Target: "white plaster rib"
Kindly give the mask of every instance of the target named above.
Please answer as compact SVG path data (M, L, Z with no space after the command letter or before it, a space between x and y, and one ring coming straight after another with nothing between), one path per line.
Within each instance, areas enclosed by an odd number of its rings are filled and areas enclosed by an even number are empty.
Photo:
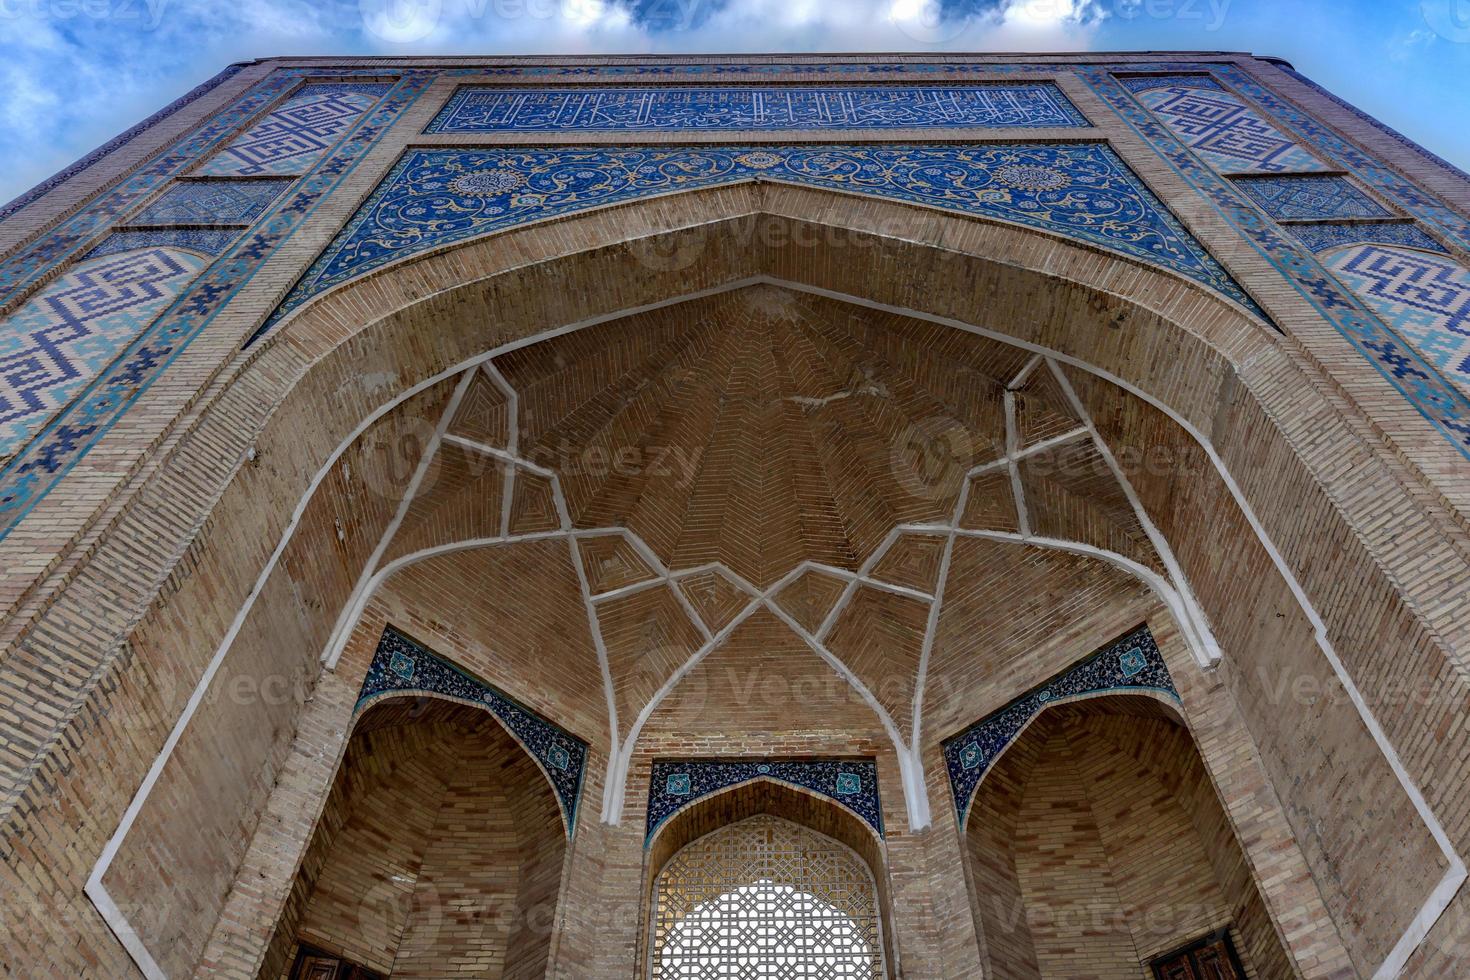
M353 590L354 594L360 591L375 570L410 509L426 474L432 465L447 431L473 378L473 370L467 370L462 375L439 418L429 443L424 448L408 483L402 500L367 561ZM346 619L348 606L345 606L330 635L328 645L322 659L333 668L350 629Z
M1466 868L1373 713L1332 646L1326 626L1205 433L1165 403L1121 377L1063 353L980 326L814 286L758 275L576 322L513 341L456 364L413 385L366 416L346 436L313 477L282 532L280 540L199 681L178 720L90 874L85 891L142 972L152 980L166 977L100 882L239 631L254 602L279 561L313 495L339 458L372 424L410 398L468 368L487 364L495 357L603 323L757 285L770 285L949 327L1006 344L1101 377L1155 407L1188 432L1204 450L1311 624L1317 643L1415 809L1448 861L1450 867L1373 977L1383 980L1397 975L1466 880ZM1089 545L1012 537L1022 543L1087 553ZM950 527L914 525L904 529L916 533L949 533ZM692 658L664 685L670 689L697 662ZM716 643L753 610L749 608L710 641ZM1008 540L996 532L959 531L962 535ZM554 536L550 534L535 534L516 539L484 539L487 544ZM471 542L459 542L434 551L442 552L477 546ZM1121 556L1098 554L1125 568L1129 562ZM858 584L853 581L840 602L845 602ZM1031 362L1014 383L1020 383L1034 366ZM618 786L617 810L621 809L623 790ZM1160 577L1139 566L1134 572ZM901 530L895 528L886 544Z
M1018 459L1020 450L1014 391L1007 389L1003 394L1004 421L1005 427L1005 460L1010 479L1019 529L1023 535L1030 535L1030 520L1020 473Z
M1202 667L1211 668L1220 661L1222 655L1202 607L1196 599L1167 539L1152 521L1126 474L1098 430L1088 410L1057 363L1048 357L1046 364L1101 455L1162 562L1183 602L1188 614L1179 625L1193 634L1193 647L1203 652Z

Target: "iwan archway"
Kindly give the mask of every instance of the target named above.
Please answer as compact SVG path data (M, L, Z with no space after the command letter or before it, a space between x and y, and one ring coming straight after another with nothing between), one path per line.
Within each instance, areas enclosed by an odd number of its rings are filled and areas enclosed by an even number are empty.
M1384 707L1370 694L1381 668L1351 624L1370 620L1401 649L1451 662L1443 623L1345 488L1379 480L1407 508L1441 505L1372 443L1365 423L1290 340L1193 283L1037 232L803 188L747 184L655 200L475 240L350 282L302 309L236 360L150 485L181 479L213 435L241 440L240 462L191 548L201 572L158 598L129 638L136 667L168 682L125 694L180 709L143 738L157 749L126 811L76 817L97 840L87 894L137 963L148 959L161 976L258 971L331 782L329 768L385 627L396 627L588 744L550 971L554 976L630 976L636 962L649 772L660 759L719 751L754 758L875 760L892 894L892 959L911 976L976 976L985 938L970 911L941 741L1143 621L1153 630L1227 820L1293 971L1312 976L1395 969L1412 955L1463 879L1457 842L1418 789L1450 766L1454 748L1418 737L1434 718ZM158 848L191 852L211 885L188 914L158 905ZM291 696L242 702L209 693L260 672L289 677ZM204 785L198 765L228 734L245 778ZM177 603L215 611L179 657ZM1280 720L1298 678L1330 692ZM1330 821L1346 790L1375 801L1351 821ZM199 812L189 840L177 840L167 812ZM265 388L279 395L242 426L238 410ZM1365 854L1395 845L1393 877ZM1302 766L1345 778L1301 781ZM1359 589L1330 588L1350 568Z

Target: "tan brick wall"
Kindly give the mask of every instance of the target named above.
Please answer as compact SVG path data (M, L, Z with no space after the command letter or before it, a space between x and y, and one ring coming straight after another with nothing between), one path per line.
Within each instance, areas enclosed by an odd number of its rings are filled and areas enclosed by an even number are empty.
M1059 81L1124 157L1287 330L1278 337L1174 278L1036 233L873 200L771 185L718 188L526 227L402 265L326 296L245 355L238 344L347 217L453 86L441 81L73 473L0 546L1 964L16 975L130 976L132 965L80 889L284 534L284 550L104 878L109 890L175 975L199 962L225 976L254 972L326 795L361 669L390 609L454 657L594 743L581 836L553 944L561 976L621 975L636 954L626 906L638 889L639 768L660 751L685 751L710 702L667 702L639 749L620 826L597 824L610 735L592 648L563 557L531 548L505 566L456 565L439 578L408 572L371 606L336 672L320 672L317 659L411 466L401 449L447 393L437 386L390 413L342 457L291 533L288 523L314 475L362 420L411 387L497 344L759 275L990 329L1103 371L1164 405L1211 441L1281 558L1275 564L1193 440L1143 401L1070 372L1108 441L1168 458L1165 472L1133 474L1147 511L1170 541L1221 642L1226 659L1211 675L1196 670L1177 635L1169 641L1191 728L1270 917L1305 973L1369 972L1421 905L1444 863L1358 713L1340 694L1317 638L1329 640L1456 850L1470 847L1470 798L1465 782L1467 467L1336 332L1151 151L1070 77ZM974 976L975 927L933 743L1146 614L1163 638L1169 628L1137 585L1051 557L993 558L967 545L931 668L922 740L935 828L908 832L891 741L867 705L819 693L813 731L793 725L806 703L750 704L724 722L726 751L856 751L878 755L891 819L887 871L896 900L895 944L910 976ZM568 495L597 519L634 515L691 556L722 552L763 578L813 524L770 522L763 548L678 537L687 512L706 519L716 504L688 512L646 487L579 484ZM973 409L976 433L990 404L933 366L992 353L994 371L1026 354L937 323L910 329L905 343L881 348L895 315L870 309L867 341ZM287 60L254 66L126 152L100 162L23 212L6 245L26 238L276 65L333 63ZM434 471L445 492L414 511L396 548L440 543L493 521L499 476L458 459ZM1254 58L1211 54L1239 64L1438 192L1463 203L1463 190L1345 111ZM557 372L548 347L520 355L529 405L591 389ZM858 627L841 639L891 709L913 696ZM752 654L751 665L782 682L828 683L762 620L750 626L787 655ZM652 269L638 259L682 227L700 228L700 255L679 271ZM1098 542L1117 532L1057 495L1037 517ZM1454 975L1459 950L1448 918L1413 965L1425 975ZM621 324L621 345L679 330L647 315ZM1240 909L1243 870L1215 867L1230 904ZM895 498L845 478L846 506ZM852 542L871 542L883 522L871 517L842 529ZM810 554L846 562L842 545L812 534ZM707 688L728 696L744 689L706 671ZM572 669L550 670L546 647L564 652ZM911 639L897 635L895 660L913 660ZM492 58L414 63L488 66ZM692 366L723 363L695 347ZM627 707L648 696L629 681Z
M544 975L566 847L559 814L548 784L528 756L482 710L439 703L389 703L382 705L387 717L367 713L350 745L295 888L307 896L298 925L285 920L275 942L301 940L397 977L530 977Z
M1263 905L1248 877L1217 878L1216 868L1239 868L1243 860L1232 836L1202 836L1196 828L1223 826L1225 817L1211 791L1180 797L1177 786L1199 779L1200 763L1186 732L1146 700L1139 705L1107 699L1047 710L1025 732L981 785L966 831L977 922L983 927L989 967L997 977L1147 977L1149 961L1195 938L1233 924L1235 942L1254 932L1242 953L1249 975L1293 976L1271 930L1259 935Z

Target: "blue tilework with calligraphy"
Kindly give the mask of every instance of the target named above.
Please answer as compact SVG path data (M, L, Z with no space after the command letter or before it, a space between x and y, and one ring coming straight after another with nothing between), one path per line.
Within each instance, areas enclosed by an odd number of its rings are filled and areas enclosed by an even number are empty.
M220 261L188 289L181 304L160 319L77 400L61 410L43 433L0 469L0 538L4 537L115 422L305 216L353 168L381 133L439 77L479 76L569 80L597 76L634 79L709 78L731 75L875 77L891 75L961 78L977 70L967 62L888 63L865 61L834 63L777 63L480 66L461 69L393 69L400 81L317 167L233 257ZM1318 262L1295 236L1308 234L1300 224L1283 230L1268 222L1143 106L1124 84L1147 88L1139 79L1121 79L1113 73L1168 73L1197 87L1221 89L1216 77L1287 125L1315 151L1460 248L1470 248L1470 220L1232 65L1212 65L1204 76L1197 62L1108 64L1035 63L985 64L985 73L1024 76L1072 72L1193 188L1211 202L1238 233L1254 244L1292 287L1350 342L1461 453L1470 459L1470 402ZM0 304L36 288L64 262L95 242L96 229L114 222L221 143L305 77L370 78L384 70L279 68L177 142L159 151L123 182L102 192L74 214L0 263ZM55 184L53 179L6 208L14 210ZM167 110L118 139L126 140L168 114ZM210 89L209 82L179 102L184 105ZM1418 247L1444 249L1427 238Z
M1185 76L1172 84L1133 88L1138 98L1182 140L1206 162L1221 172L1262 172L1321 171L1329 168L1294 140L1266 121L1262 116L1233 93L1224 90L1213 81ZM1137 83L1139 79L1127 79L1126 83Z
M460 88L426 130L433 133L608 131L819 130L955 127L1085 127L1089 123L1053 84L985 84L960 87L763 87L623 89L611 88L509 90L489 87Z
M656 760L652 765L646 827L646 841L650 841L661 826L686 806L728 788L755 780L767 779L800 787L826 797L858 816L881 837L884 833L875 762L869 758L835 759L742 759L721 759Z
M215 224L249 224L262 215L269 207L293 182L288 179L253 179L249 180L207 180L178 182L168 188L157 201L128 220L131 225Z
M456 668L390 626L383 633L359 695L357 711L373 699L388 694L432 693L484 706L523 745L550 779L562 810L569 837L575 833L577 811L588 754L588 744L485 683Z
M209 160L196 173L209 176L297 175L311 168L378 100L390 87L385 83L323 83L307 85Z
M16 452L47 420L116 357L118 351L137 336L197 275L208 260L191 252L154 245L134 246L131 250L105 253L74 266L68 273L32 297L12 315L0 322L0 458Z
M1324 265L1349 286L1428 361L1444 373L1448 380L1470 396L1470 271L1449 257L1374 243L1351 246L1324 257Z
M1192 278L1261 315L1250 298L1109 148L1098 143L977 146L927 145L831 145L561 149L421 149L408 152L287 297L272 322L324 290L407 256L541 218L658 193L697 188L757 177L874 195L1020 223L1099 245Z
M1077 696L1115 691L1156 691L1178 699L1176 688L1149 629L1144 625L941 743L956 808L962 825L974 793L990 766L997 760L1031 720L1050 703Z
M1336 222L1325 223L1298 224L1287 226L1291 233L1313 251L1318 252L1351 244L1370 243L1405 246L1445 254L1449 254L1444 245L1411 222Z
M1273 218L1291 220L1392 217L1391 213L1344 178L1326 175L1306 176L1237 177L1234 182L1239 189Z

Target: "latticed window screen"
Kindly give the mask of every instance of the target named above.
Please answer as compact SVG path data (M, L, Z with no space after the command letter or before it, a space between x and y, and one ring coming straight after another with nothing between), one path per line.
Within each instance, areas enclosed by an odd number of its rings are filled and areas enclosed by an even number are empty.
M718 830L687 845L668 862L655 881L651 974L654 980L705 980L724 977L745 980L878 980L884 976L879 913L872 874L863 860L842 844L807 828L770 816L756 816Z

